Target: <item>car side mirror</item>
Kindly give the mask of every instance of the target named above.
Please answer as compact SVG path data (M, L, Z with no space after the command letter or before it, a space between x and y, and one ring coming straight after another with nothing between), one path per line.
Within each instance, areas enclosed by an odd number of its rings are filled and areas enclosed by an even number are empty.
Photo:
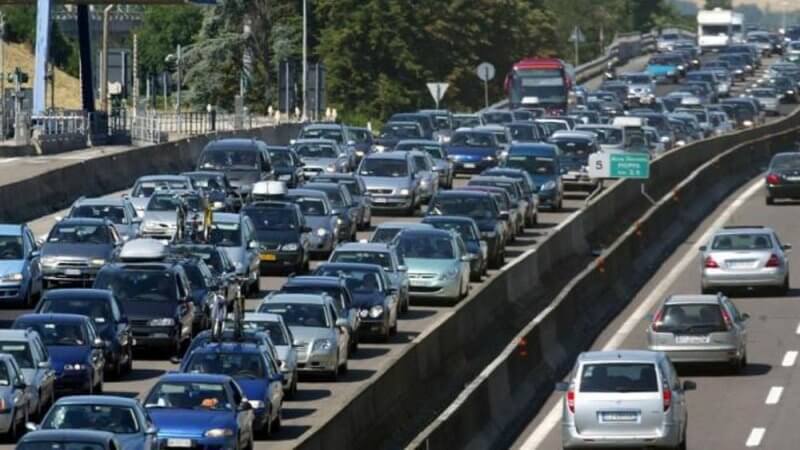
M707 246L700 246L699 249L699 251L703 252L707 251Z
M747 313L742 313L741 316L740 315L742 321L746 321L746 320L750 319L750 315Z
M24 381L17 381L14 385L15 388L20 389L24 389L28 386L27 385Z
M408 271L408 267L404 265L401 265L396 269L400 272L406 272Z
M695 382L688 380L683 382L683 386L682 386L684 391L689 391L696 390L697 386Z
M154 426L150 426L145 430L145 434L150 435L155 435L157 434L159 430L157 427Z
M237 408L241 411L248 411L253 409L252 405L249 400L245 398L241 402Z
M346 319L340 318L336 320L335 325L336 327L340 327L347 328L349 325L348 321Z
M39 429L39 425L35 423L31 422L26 422L25 427L27 431L36 431Z
M132 218L132 223L135 224L140 224L142 222L142 218L138 216Z
M170 363L178 365L182 362L181 361L180 357L174 355L169 358Z
M248 245L248 248L251 249L257 249L258 247L258 243L255 241L250 241Z
M473 255L469 254L465 254L460 257L461 261L465 262L469 262L473 260L474 260L475 257Z
M504 211L499 214L499 219L504 221L508 221L510 217L508 212L506 211Z
M51 363L48 361L40 361L37 365L38 368L43 369L47 369L51 368Z
M792 245L790 244L784 244L782 247L783 250L788 251L792 250Z
M562 392L564 392L568 391L569 387L569 383L565 382L559 382L555 384L555 391Z
M29 253L29 257L30 259L39 257L41 253L40 252L39 250L34 250Z
M304 226L302 228L302 232L307 233L309 233L313 231L312 227Z
M92 344L92 347L96 349L105 349L106 345L104 341L101 338L97 337L99 338L95 338Z

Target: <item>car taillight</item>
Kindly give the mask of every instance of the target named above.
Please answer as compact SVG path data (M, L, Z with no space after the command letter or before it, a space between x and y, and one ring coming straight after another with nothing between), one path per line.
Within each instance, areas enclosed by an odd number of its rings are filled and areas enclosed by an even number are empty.
M664 385L662 393L663 403L663 409L665 412L670 408L672 399L672 393L669 387L665 386Z
M653 318L653 322L651 326L654 331L657 331L660 327L662 323L663 310L659 310L655 315Z
M776 174L772 173L770 173L769 175L768 173L766 180L768 184L773 185L780 184L781 180L780 176Z
M726 310L722 308L721 309L721 313L727 330L730 330L732 326L732 321L730 316Z
M772 254L766 264L766 267L778 267L781 265L778 256L774 254Z
M705 268L719 268L719 266L717 262L710 256L707 256L704 263Z
M575 410L575 393L573 388L570 388L567 392L566 397L567 401L567 405L570 412L574 414Z

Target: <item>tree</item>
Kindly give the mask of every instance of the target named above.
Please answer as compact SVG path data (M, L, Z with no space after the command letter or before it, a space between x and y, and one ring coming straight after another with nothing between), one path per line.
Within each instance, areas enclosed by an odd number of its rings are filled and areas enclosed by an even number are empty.
M711 10L716 8L727 9L729 10L733 8L732 0L705 0L704 8L707 10Z
M5 22L5 39L10 42L22 43L27 45L32 51L35 45L36 25L36 8L32 6L8 6L1 9ZM70 75L77 76L79 62L77 44L62 33L57 23L53 22L51 26L50 45L50 61L56 66L62 69Z
M173 5L169 6L151 6L145 7L141 26L137 29L140 72L144 74L161 73L165 68L165 58L168 54L175 53L177 45L187 46L192 43L197 31L202 26L203 14L201 8L189 5Z

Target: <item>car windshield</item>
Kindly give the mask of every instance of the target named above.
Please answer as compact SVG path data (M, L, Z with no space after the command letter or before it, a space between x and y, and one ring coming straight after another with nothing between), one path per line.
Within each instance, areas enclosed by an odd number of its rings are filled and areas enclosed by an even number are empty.
M60 299L45 298L41 302L41 307L39 307L37 312L44 314L51 313L67 313L84 315L91 318L98 325L111 322L113 318L110 305L108 301L99 299L95 300L82 299L78 298Z
M210 233L209 242L211 244L223 247L238 247L242 245L240 226L240 223L224 222L217 222L212 224Z
M259 312L267 312L281 315L286 325L290 327L304 327L329 328L330 324L324 310L324 306L320 304L300 303L269 302L264 304L259 308Z
M220 273L224 272L225 267L220 252L216 249L209 247L178 246L174 248L174 253L183 256L188 255L202 259L213 271Z
M477 116L473 116L454 116L453 120L454 122L454 129L465 127L463 128L469 128L481 125L480 124L480 118Z
M195 351L189 355L189 360L185 367L185 372L193 373L222 374L233 377L244 378L251 378L256 379L265 377L265 367L263 358L259 353L231 352L199 352Z
M387 252L371 251L340 251L336 250L330 259L331 262L348 263L359 263L379 265L388 271L392 271L392 261L391 254Z
M111 244L111 237L106 226L100 225L62 224L57 224L50 233L47 240L48 243L72 244Z
M512 141L525 142L531 142L537 140L537 134L536 136L535 126L526 124L521 124L515 125L511 124L513 125L508 125L508 129L509 129L512 137Z
M773 170L783 171L784 170L800 170L800 153L796 154L788 155L778 155L774 157L770 165L770 169Z
M275 321L255 320L249 320L245 319L243 325L246 330L250 330L267 333L269 335L270 339L275 346L284 346L289 345L284 334L280 323Z
M357 143L372 143L372 132L367 129L350 129L350 133L351 135Z
M471 196L437 196L430 208L434 214L445 215L467 216L477 220L495 218L495 210L492 206L494 201L487 197L483 196L479 197Z
M248 170L255 170L260 168L257 152L252 150L236 149L231 149L227 150L221 149L214 149L203 152L201 156L199 165L202 169L223 170L235 169Z
M105 450L104 445L91 442L83 442L72 440L68 442L61 440L55 440L51 441L35 441L19 443L16 447L17 450Z
M188 183L183 181L173 181L160 180L156 181L146 181L136 184L131 194L132 197L143 198L149 197L154 194L158 190L185 190L189 189Z
M650 363L600 363L598 364L585 364L582 369L580 377L580 392L598 393L651 392L658 392L658 381L654 364Z
M472 241L479 241L479 236L475 232L472 225L468 222L460 221L449 222L436 220L437 221L426 222L434 226L435 228L447 230L453 230L459 234L465 242Z
M424 152L429 154L432 158L437 159L445 159L441 146L437 144L428 144L406 143L399 143L394 150L397 151L410 151L415 150Z
M707 334L713 332L722 332L728 330L723 318L718 304L669 304L664 307L653 324L653 331L658 332L663 332L693 334Z
M380 136L383 138L396 138L403 139L420 138L422 137L422 133L419 127L416 123L412 124L388 123L381 129Z
M108 270L99 272L93 288L111 290L117 299L123 303L140 301L177 302L177 292L176 281L173 274L165 270L140 270L127 269L123 270Z
M454 259L455 257L452 240L449 236L443 236L429 235L418 233L406 233L400 235L398 243L398 251L402 254L404 259L412 258L431 259Z
M330 128L313 128L309 127L302 130L300 137L304 139L322 139L333 140L339 143L343 143L343 138L342 131L338 129Z
M592 141L580 139L556 139L551 142L560 148L563 156L587 156L596 150Z
M191 261L187 261L182 265L192 288L193 289L198 289L207 288L207 282L202 270L198 264Z
M715 236L711 248L713 250L729 251L763 250L772 248L772 240L769 234L765 233L728 233Z
M289 210L282 208L268 208L250 207L242 210L242 213L249 217L252 221L257 231L264 230L296 230L298 226L296 215Z
M198 410L232 411L234 407L231 403L223 385L219 383L179 382L164 382L157 385L148 396L145 402L145 408L164 408Z
M338 153L333 145L329 144L315 143L301 144L297 144L294 148L297 154L302 158L338 158Z
M271 162L274 167L293 167L294 163L292 158L288 150L270 150L269 153Z
M624 77L624 81L625 81L630 84L647 84L651 82L651 78L649 76L645 75L628 75Z
M534 175L555 175L555 162L553 158L546 157L519 155L512 155L514 154L508 156L505 166L511 168L520 168Z
M502 124L507 123L513 121L513 114L509 112L496 111L498 112L487 112L482 114L482 119L485 124Z
M457 132L452 137L450 144L452 146L482 147L492 147L496 145L492 137L494 136L490 133L468 132Z
M386 177L399 178L408 176L408 163L403 159L373 158L367 158L362 163L359 172L361 176Z
M119 406L88 404L66 404L62 405L56 404L48 414L41 425L41 429L89 429L103 431L118 434L125 434L138 433L140 429L136 414L133 408L125 406Z
M356 293L376 293L381 291L380 275L378 271L347 268L347 269L328 267L322 266L313 273L319 276L337 277L345 280L346 285L351 292Z
M166 195L153 195L150 199L145 210L150 211L175 211L180 205L180 200L173 195L168 194Z
M775 92L771 89L754 89L752 90L751 91L751 95L755 97L762 97L760 98L767 97L776 97L776 96Z
M123 206L101 205L81 205L72 209L70 213L70 217L75 218L97 218L110 220L113 224L121 224L125 223L125 212Z
M19 341L0 341L0 352L12 355L19 366L23 369L27 369L34 368L34 362L30 347L27 342Z
M379 227L372 235L370 241L380 243L388 243L392 241L396 235L400 232L401 228L387 227Z
M191 175L192 185L193 183L194 188L202 190L222 190L225 184L222 178L215 174L198 174L194 175Z
M309 197L298 197L293 199L294 203L296 203L300 208L303 215L308 216L325 216L327 212L324 201L320 199Z
M45 346L83 346L88 345L87 331L82 324L73 322L59 322L29 321L23 320L15 324L14 328L21 329L31 329L36 330Z
M24 250L22 236L0 236L0 260L19 260L23 259L23 252Z
M10 374L7 365L3 363L0 363L0 386L10 386L11 382Z

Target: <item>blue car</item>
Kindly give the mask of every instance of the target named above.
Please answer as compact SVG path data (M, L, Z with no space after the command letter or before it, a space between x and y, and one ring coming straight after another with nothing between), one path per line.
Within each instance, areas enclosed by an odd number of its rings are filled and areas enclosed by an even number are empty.
M458 130L454 133L446 150L449 157L454 162L454 171L456 174L463 173L478 173L485 169L496 166L501 158L503 149L501 144L494 133L490 131L477 131L470 129Z
M4 304L12 303L32 307L42 291L42 279L39 260L40 253L33 235L28 226L24 224L1 224L0 229L0 301Z
M91 320L87 316L72 314L25 314L17 318L12 325L12 329L32 329L39 334L51 358L56 377L55 390L57 395L72 392L91 393L102 392L103 387L105 359L104 357L105 343L98 335Z
M34 431L23 436L17 443L16 450L71 449L102 450L120 450L121 444L112 433L90 430L80 430L70 429L68 430L44 430Z
M650 58L644 71L646 73L659 80L663 80L668 79L674 83L677 83L683 70L686 69L682 66L683 62L680 56L671 54L660 54Z
M533 178L539 201L539 207L549 208L554 211L562 210L563 200L563 188L561 160L561 153L558 147L552 144L539 143L535 144L512 144L503 167L523 169Z
M162 376L145 398L145 408L158 430L157 434L160 448L252 449L254 437L253 428L254 412L251 404L236 381L227 375L173 373Z
M92 396L70 396L59 399L51 408L38 426L28 427L41 430L80 429L88 429L112 433L121 445L117 450L158 450L157 432L141 403L137 400L124 397L97 395Z
M283 377L275 361L271 361L261 347L253 343L209 343L192 351L183 361L180 371L186 373L221 374L231 376L243 390L253 409L254 415L253 428L268 435L280 428L284 393L283 388Z

